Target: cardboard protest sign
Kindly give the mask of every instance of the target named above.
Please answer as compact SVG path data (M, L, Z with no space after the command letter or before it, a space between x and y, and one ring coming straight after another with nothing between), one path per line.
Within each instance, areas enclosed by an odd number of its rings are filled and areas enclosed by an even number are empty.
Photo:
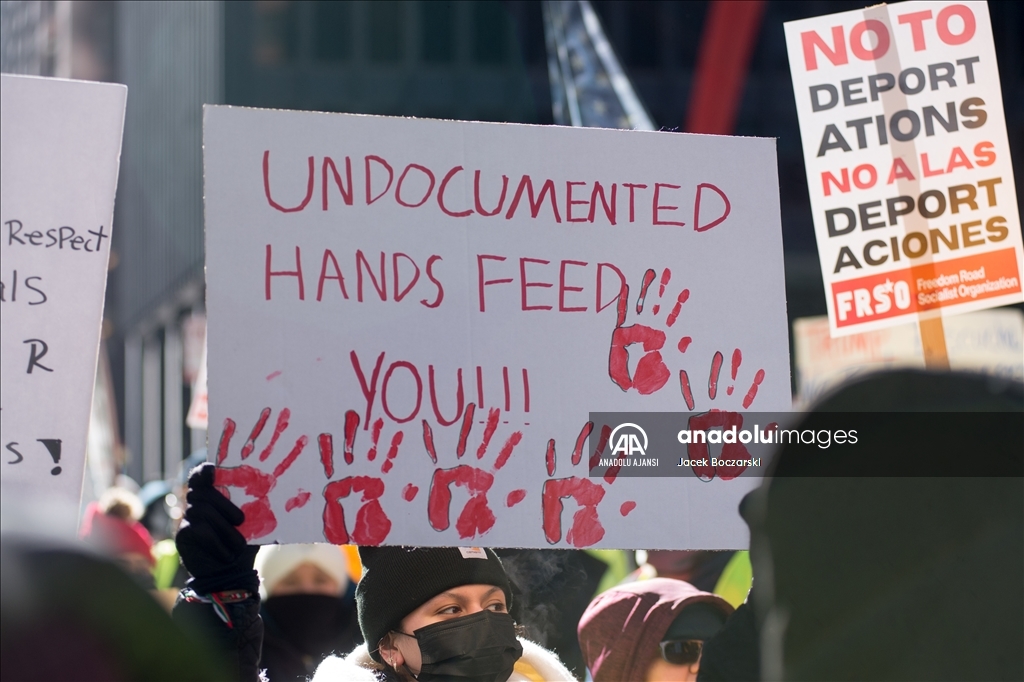
M2 282L2 414L0 421L5 458L1 469L5 507L14 500L30 500L33 507L60 507L53 522L66 532L75 532L86 458L86 444L100 336L114 200L120 155L126 88L118 85L3 75L0 101L2 178L0 185L3 234L0 243L0 278Z
M1024 262L1020 221L989 16L986 3L905 2L786 23L785 28L832 336L838 336L1022 301Z
M549 547L737 548L747 545L746 528L737 513L737 502L756 480L588 478L589 455L609 449L607 433L591 433L590 411L787 410L791 407L785 301L775 153L773 140L207 107L204 124L210 455L221 466L217 481L246 512L245 535L259 542L328 540L335 543Z
M917 325L907 324L835 338L830 336L827 316L797 319L794 324L794 351L799 399L802 405L808 405L836 386L854 376L873 371L908 367L925 368L922 343ZM1019 310L1009 308L974 312L948 318L944 331L951 369L979 372L1024 382L1024 315Z

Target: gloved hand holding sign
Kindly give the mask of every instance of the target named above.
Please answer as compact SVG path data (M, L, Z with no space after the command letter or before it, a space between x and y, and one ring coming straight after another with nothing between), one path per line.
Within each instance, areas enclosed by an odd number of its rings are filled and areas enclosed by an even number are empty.
M176 538L176 544L183 564L192 577L187 585L197 594L207 594L227 590L247 590L251 593L258 592L259 580L253 566L258 547L248 544L237 528L245 520L242 511L214 487L216 467L210 463L204 463L192 471L189 477L187 499L189 505Z

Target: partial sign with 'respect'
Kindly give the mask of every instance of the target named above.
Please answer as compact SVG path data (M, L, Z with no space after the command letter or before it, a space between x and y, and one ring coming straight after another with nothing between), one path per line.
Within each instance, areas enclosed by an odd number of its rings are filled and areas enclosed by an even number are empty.
M4 459L0 466L6 523L25 516L11 510L21 502L31 505L33 523L43 522L64 535L74 535L83 483L87 435L100 337L114 201L119 166L126 88L120 85L3 75L0 102L0 134L2 234L0 238L0 279L2 283L2 408L0 428Z
M207 249L210 452L220 466L216 480L246 512L245 534L256 541L317 541L449 546L739 548L747 546L747 530L736 510L750 480L620 479L588 476L590 457L611 449L607 434L588 420L591 411L789 410L791 403L783 266L774 141L762 139L425 120L212 107L205 110L204 145Z
M988 9L985 3L905 2L786 23L785 28L832 336L867 331L941 315L948 315L1021 302L1024 261L1020 221Z

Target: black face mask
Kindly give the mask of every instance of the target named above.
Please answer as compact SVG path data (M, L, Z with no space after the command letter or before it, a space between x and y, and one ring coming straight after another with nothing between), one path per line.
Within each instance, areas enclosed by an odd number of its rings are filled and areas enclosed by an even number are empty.
M271 596L262 603L264 615L268 617L266 625L270 634L281 637L306 654L318 655L329 652L338 646L337 640L346 633L354 619L354 604L342 597L306 594Z
M482 682L505 682L511 676L515 662L523 655L523 649L516 636L513 620L509 614L486 611L437 623L415 630L413 636L417 639L421 655L421 668L417 679L421 682L452 680L472 680Z

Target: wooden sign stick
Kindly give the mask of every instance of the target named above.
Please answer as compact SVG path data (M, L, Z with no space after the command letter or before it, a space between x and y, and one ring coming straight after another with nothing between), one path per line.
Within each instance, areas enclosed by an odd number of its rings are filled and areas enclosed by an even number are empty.
M919 329L924 355L926 369L933 370L949 370L950 366L947 351L942 316L929 319L919 319Z

